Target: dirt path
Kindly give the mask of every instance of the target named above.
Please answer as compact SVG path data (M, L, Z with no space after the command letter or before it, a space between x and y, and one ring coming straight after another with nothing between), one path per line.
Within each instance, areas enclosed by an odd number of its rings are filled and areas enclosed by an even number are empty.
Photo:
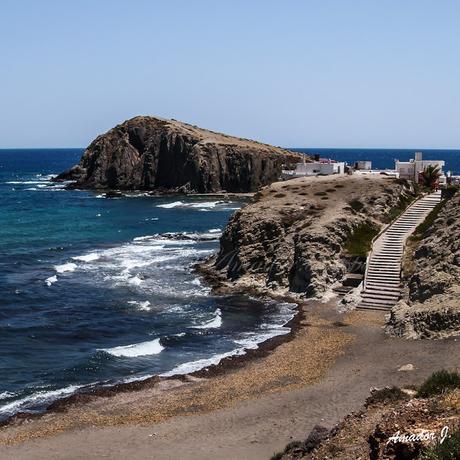
M327 305L306 306L308 321L293 340L280 346L268 356L251 361L243 367L219 376L161 391L158 387L94 400L87 403L69 407L65 413L52 413L26 423L5 427L0 430L0 443L14 443L0 448L0 458L4 460L47 459L92 459L107 458L115 460L158 459L267 459L293 439L302 439L315 424L331 427L349 412L359 409L373 386L417 384L436 369L458 367L459 343L456 339L437 341L409 341L386 337L382 331L383 317L380 313L356 312L344 317L333 312ZM398 367L409 363L416 365L413 372L399 372Z

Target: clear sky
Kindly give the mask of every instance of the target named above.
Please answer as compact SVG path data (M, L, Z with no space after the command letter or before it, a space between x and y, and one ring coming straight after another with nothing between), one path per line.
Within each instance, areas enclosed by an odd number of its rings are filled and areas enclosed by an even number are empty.
M189 122L207 128L284 146L333 147L460 148L460 1L454 0L283 0L145 0L54 0L0 0L0 147L84 147L97 135L128 118L141 114L152 114Z

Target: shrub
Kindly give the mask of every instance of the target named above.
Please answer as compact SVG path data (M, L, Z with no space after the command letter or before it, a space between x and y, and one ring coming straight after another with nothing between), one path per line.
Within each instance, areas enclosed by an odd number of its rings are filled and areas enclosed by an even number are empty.
M390 402L394 402L409 399L409 396L405 393L399 388L395 386L391 388L385 388L381 390L374 392L371 396L366 399L365 405L366 407L374 405L379 403Z
M358 199L354 199L348 203L349 205L354 211L359 212L364 208L364 204L359 200Z
M417 394L418 397L426 397L443 393L448 390L458 388L460 388L460 374L457 372L449 372L445 370L441 370L432 374L421 386L418 391Z
M453 460L460 459L460 428L456 427L441 444L439 440L433 445L424 450L419 457L419 460Z
M353 229L346 242L344 248L349 254L353 256L357 256L366 257L371 248L373 238L378 235L380 229L371 224L367 223L363 223Z
M418 225L413 234L410 238L411 240L416 241L421 240L433 224L440 212L446 204L446 199L435 206L422 223Z
M392 208L391 208L386 217L387 217L387 221L392 222L402 214L415 199L415 196L408 195L402 194L399 199L397 205Z

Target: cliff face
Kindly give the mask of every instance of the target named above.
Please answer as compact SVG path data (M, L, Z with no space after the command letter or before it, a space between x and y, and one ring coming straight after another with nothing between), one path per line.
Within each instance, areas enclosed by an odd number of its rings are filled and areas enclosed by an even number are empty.
M282 164L300 161L301 155L283 149L202 129L180 122L152 117L136 117L121 124L95 139L85 151L79 165L60 175L57 180L76 180L75 187L129 190L158 190L201 193L222 191L235 192L251 192L278 179Z
M362 224L367 223L378 228L382 225L390 209L396 206L404 189L404 184L384 177L368 179L361 177L330 176L325 177L302 178L273 184L257 194L253 202L233 215L222 236L220 252L202 268L220 281L223 288L253 288L260 291L266 290L290 292L308 296L321 296L348 272L344 257L344 247L352 231Z
M414 253L412 258L413 266L411 274L407 280L407 286L404 298L393 309L389 323L389 331L395 334L412 338L434 338L460 334L460 196L458 192L443 208L427 233Z

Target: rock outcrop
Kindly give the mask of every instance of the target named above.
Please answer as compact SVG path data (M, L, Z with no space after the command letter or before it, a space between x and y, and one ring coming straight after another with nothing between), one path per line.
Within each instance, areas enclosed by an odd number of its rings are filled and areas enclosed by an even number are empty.
M407 183L379 176L371 179L357 176L327 176L294 179L286 182L275 183L259 192L251 203L233 215L223 234L219 253L201 267L224 290L228 288L252 289L261 292L295 293L302 296L322 296L348 272L345 247L355 229L364 224L380 228L387 218L390 210L398 205L402 193L411 193Z
M224 191L231 192L254 192L263 186L278 180L283 164L299 162L302 156L296 153L264 144L209 131L173 120L169 120L153 117L139 116L124 122L95 139L86 150L81 159L80 164L59 175L56 180L75 180L73 187L91 189L148 190L207 193Z
M406 281L406 287L404 298L393 308L389 322L388 331L396 335L412 338L439 338L451 335L460 335L460 193L458 193L446 203L433 223L422 239L412 258L413 267Z

